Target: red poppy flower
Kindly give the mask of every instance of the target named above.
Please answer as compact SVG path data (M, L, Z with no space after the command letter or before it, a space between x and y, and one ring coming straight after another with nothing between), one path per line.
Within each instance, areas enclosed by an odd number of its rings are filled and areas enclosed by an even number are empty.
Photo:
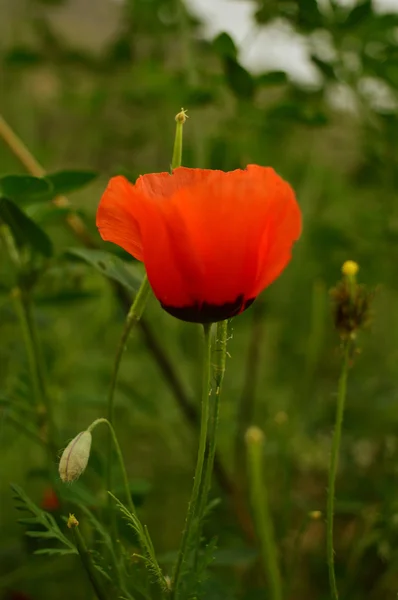
M47 487L44 492L41 504L41 508L48 511L54 511L60 508L60 503L57 495L52 487Z
M156 296L165 310L177 318L193 322L215 322L237 315L248 307L260 292L279 276L290 260L293 242L298 239L301 231L301 214L292 189L272 168L249 165L246 170L227 172L179 167L172 172L142 175L133 185L120 175L111 179L99 205L97 216L97 226L103 239L117 244L145 264L149 281Z

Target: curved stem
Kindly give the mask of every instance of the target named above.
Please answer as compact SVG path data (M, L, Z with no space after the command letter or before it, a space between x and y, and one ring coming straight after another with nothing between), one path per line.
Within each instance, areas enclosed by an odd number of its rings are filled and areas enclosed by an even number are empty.
M188 559L190 542L197 531L196 520L198 506L199 494L202 483L204 461L206 449L209 412L209 395L210 379L211 357L211 324L204 324L204 346L203 367L202 390L202 406L201 423L197 461L194 478L194 483L190 501L182 540L173 577L173 584L171 596L172 600L179 598L179 590L181 583L182 568Z
M331 593L332 600L338 600L338 593L334 565L333 530L334 516L335 484L338 462L338 457L341 439L342 427L347 386L347 382L350 350L350 343L348 340L345 344L341 373L339 381L336 414L335 428L333 437L330 464L327 503L327 555Z
M263 443L264 437L262 431L257 428L250 428L246 434L246 438L248 454L248 464L250 488L252 503L260 546L261 554L265 572L267 575L270 588L270 600L282 600L282 584L277 555L277 549L274 535L272 519L269 507L268 491L263 476Z
M120 446L114 428L107 418L98 418L88 427L87 431L91 432L98 424L105 423L109 427L111 435L111 439L114 445L122 473L124 487L129 509L132 514L136 514L136 509L131 496L129 483L127 474Z

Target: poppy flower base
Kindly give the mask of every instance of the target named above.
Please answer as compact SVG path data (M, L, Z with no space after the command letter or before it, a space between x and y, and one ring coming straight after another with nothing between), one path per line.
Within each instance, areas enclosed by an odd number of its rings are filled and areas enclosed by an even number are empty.
M161 303L162 308L171 315L183 321L197 323L212 323L222 321L233 317L239 314L245 310L254 302L255 298L245 300L243 294L237 297L235 301L229 303L225 303L221 305L211 304L204 302L201 304L195 304L191 306L180 307L168 306Z

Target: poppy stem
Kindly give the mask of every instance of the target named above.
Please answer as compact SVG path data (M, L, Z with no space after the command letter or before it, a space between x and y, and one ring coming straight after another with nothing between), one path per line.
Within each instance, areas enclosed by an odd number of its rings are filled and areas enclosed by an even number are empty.
M176 600L181 597L180 594L181 583L183 573L189 568L187 564L192 556L192 542L198 532L199 525L198 521L199 495L203 482L203 469L206 450L209 415L209 396L210 382L211 360L211 324L204 324L204 346L203 365L201 423L197 461L194 478L194 482L190 500L181 544L174 572L171 599Z
M259 540L261 556L270 589L270 600L282 600L282 584L280 571L278 563L277 552L271 514L270 515L268 492L263 475L263 455L264 433L257 427L250 427L246 433L247 454L251 500L254 514L257 535Z
M146 274L143 280L129 311L127 316L121 338L120 339L114 362L112 376L108 395L107 406L107 419L112 431L114 418L114 402L117 380L123 354L130 334L134 326L139 322L144 310L151 291L151 290ZM107 490L112 492L112 437L109 435L108 442L106 481ZM116 526L114 515L114 507L110 496L108 500L108 505L112 521L112 529L115 530Z
M334 552L333 537L334 515L335 487L335 483L338 464L338 458L341 439L344 410L346 397L350 350L351 345L349 339L345 343L341 374L339 380L336 413L335 429L333 437L330 464L327 503L327 557L329 573L329 578L332 600L338 600L338 593L334 565Z
M200 529L201 529L202 520L206 512L208 494L210 490L213 470L216 447L216 440L219 416L219 410L221 390L223 380L225 372L228 323L228 319L217 323L214 352L214 359L212 364L213 368L215 387L215 393L210 395L212 399L210 411L207 450L207 457L204 467L203 484L200 495L198 513L198 520ZM198 538L198 551L200 540L200 530Z

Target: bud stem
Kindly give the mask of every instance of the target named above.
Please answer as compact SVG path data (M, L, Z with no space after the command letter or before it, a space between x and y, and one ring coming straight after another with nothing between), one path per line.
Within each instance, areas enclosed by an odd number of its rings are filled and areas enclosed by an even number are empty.
M136 514L136 509L131 496L130 488L127 474L121 450L114 427L107 418L97 418L87 429L88 432L92 432L99 424L105 423L109 427L112 440L115 448L122 474L125 491L126 498L128 503L129 509L132 514Z
M114 400L118 376L122 358L130 334L133 328L140 320L144 311L147 301L151 292L151 289L146 274L131 306L125 321L124 327L117 350L114 362L112 376L108 395L107 410L108 423L113 430L114 412ZM108 443L107 457L106 480L107 490L112 492L112 440L109 436ZM116 529L116 522L113 504L110 497L108 497L108 506L111 517L111 528L115 537Z

